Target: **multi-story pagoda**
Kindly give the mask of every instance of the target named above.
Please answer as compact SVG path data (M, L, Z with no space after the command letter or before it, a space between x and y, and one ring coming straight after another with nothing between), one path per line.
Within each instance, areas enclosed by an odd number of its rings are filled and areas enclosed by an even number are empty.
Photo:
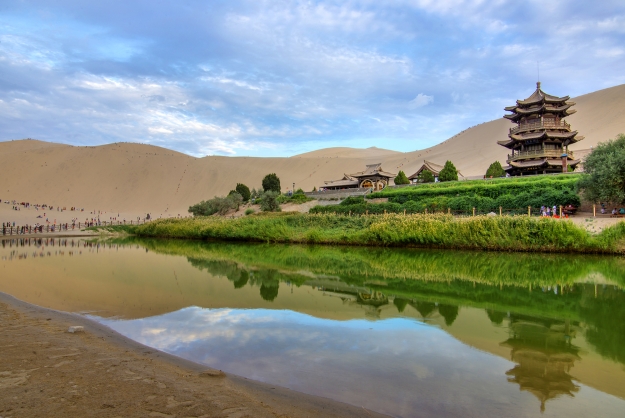
M511 150L507 160L508 166L503 169L512 176L566 172L569 166L573 169L580 163L568 149L569 145L580 141L585 138L577 135L577 131L573 131L564 118L576 112L570 108L576 103L568 101L570 96L558 97L547 94L542 91L538 81L536 91L528 98L524 100L517 100L516 105L504 109L513 113L503 116L518 125L510 129L508 139L497 143Z

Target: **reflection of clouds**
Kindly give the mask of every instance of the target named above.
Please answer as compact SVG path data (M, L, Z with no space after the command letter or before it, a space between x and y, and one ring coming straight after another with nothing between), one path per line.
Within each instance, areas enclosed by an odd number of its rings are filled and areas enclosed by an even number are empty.
M505 372L513 365L509 361L474 349L461 343L439 328L406 318L397 318L380 321L357 320L339 321L318 318L290 311L227 309L206 309L190 307L172 313L143 319L122 321L99 319L118 332L149 346L238 375L345 402L395 416L414 416L416 411L422 416L487 416L500 414L504 410L506 416L525 416L528 410L535 411L535 404L513 385L507 383ZM579 408L554 404L549 413L563 411L557 407L577 413ZM615 398L605 404L611 408L622 406ZM587 399L583 403L589 408L598 408L597 403ZM576 399L584 397L586 393L583 389Z

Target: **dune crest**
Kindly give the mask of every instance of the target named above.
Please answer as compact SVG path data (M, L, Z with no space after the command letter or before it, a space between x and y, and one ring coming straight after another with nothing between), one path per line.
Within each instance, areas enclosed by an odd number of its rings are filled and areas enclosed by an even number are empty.
M197 158L156 146L133 143L117 143L98 146L72 146L29 139L25 140L0 142L0 165L4 172L0 179L0 200L10 199L70 207L75 206L91 210L149 212L170 215L185 214L190 205L217 195L225 195L240 182L252 188L260 188L263 176L274 171L280 178L283 190L298 188L307 190L324 185L324 180L334 180L363 169L366 164L381 163L385 171L396 173L400 170L411 176L426 160L441 164L450 159L465 176L482 176L493 161L505 162L507 150L497 144L497 140L505 139L512 123L502 118L470 128L439 144L427 149L403 153L379 148L357 149L339 147L319 150L286 158L231 157L211 156ZM625 84L574 98L578 112L567 119L586 139L571 147L580 158L591 147L625 132ZM510 98L511 105L518 98Z

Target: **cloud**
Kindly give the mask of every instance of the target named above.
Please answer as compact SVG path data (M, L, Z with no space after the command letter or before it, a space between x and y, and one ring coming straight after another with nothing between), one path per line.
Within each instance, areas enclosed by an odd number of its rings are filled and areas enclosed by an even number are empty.
M191 0L182 7L168 3L129 2L81 3L71 0L50 3L43 0L7 1L0 17L0 130L3 140L27 137L83 145L122 141L151 142L194 155L214 154L287 155L327 146L372 146L391 139L403 152L435 144L500 112L498 99L516 100L520 90L531 89L536 77L536 61L541 61L541 77L554 94L579 95L622 82L625 6L619 1L603 1L600 6L573 1L545 5L537 0L518 4L500 1L460 0L403 0L392 2L322 0L312 3L302 0L233 0L225 4ZM443 128L431 122L433 118L451 121Z
M434 101L434 97L433 96L429 96L422 93L419 93L414 99L409 102L412 107L422 107L427 105L433 102Z

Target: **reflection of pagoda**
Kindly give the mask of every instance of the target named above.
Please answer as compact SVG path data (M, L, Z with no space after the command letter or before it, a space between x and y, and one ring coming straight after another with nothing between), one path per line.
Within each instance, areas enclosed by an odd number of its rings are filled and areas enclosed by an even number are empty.
M369 291L371 292L357 292L357 299L359 304L368 305L378 307L389 303L388 297L381 292L374 290Z
M570 108L576 103L567 101L570 96L558 97L547 94L542 91L538 81L536 91L528 98L524 100L517 100L517 104L504 109L513 113L503 116L518 125L510 129L508 139L497 143L509 149L513 153L508 155L507 163L510 165L504 170L511 175L522 175L566 172L569 165L573 170L580 161L573 158L573 154L568 151L568 145L578 142L585 137L577 136L577 131L573 131L563 118L576 112Z
M540 409L544 412L546 402L562 395L567 395L573 397L579 388L568 373L576 361L580 360L577 348L571 344L571 339L576 335L568 320L563 323L542 323L526 320L512 319L509 326L510 332L510 339L500 344L511 348L511 360L518 364L507 372L509 382L518 384L521 390L528 391L538 398L541 404Z

